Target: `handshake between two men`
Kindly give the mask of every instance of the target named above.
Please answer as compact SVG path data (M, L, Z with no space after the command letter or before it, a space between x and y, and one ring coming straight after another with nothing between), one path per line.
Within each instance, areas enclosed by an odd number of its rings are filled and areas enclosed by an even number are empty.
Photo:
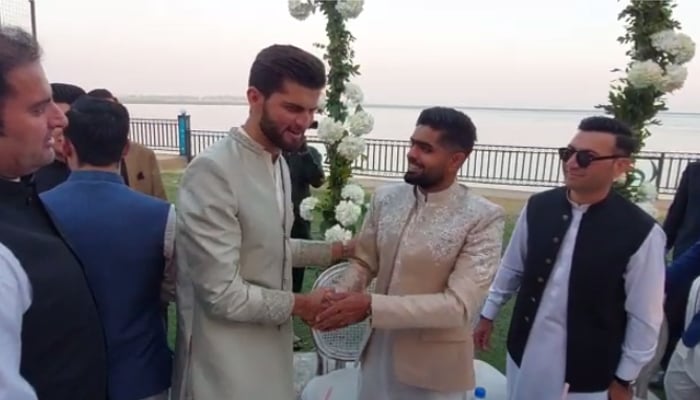
M364 292L338 292L331 288L314 289L310 294L296 294L293 311L293 315L300 317L304 322L314 329L324 331L337 330L364 320L371 314L371 294Z

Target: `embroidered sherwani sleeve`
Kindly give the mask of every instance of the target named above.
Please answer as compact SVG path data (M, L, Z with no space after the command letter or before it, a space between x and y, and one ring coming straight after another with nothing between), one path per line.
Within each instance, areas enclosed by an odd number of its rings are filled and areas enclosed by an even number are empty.
M329 267L332 262L332 243L323 241L319 241L299 239L291 239L292 253L292 263L294 268L304 268L308 266Z
M665 253L666 237L661 227L655 225L637 252L630 258L625 277L625 288L627 296L625 303L628 318L625 336L622 347L622 356L617 369L616 374L619 378L627 380L635 380L644 366L652 359L655 353L660 329L663 318L663 311L665 268Z
M458 256L453 270L448 279L446 289L441 293L399 296L372 294L372 327L383 329L425 328L447 328L464 326L474 313L478 313L483 300L497 268L501 252L504 223L504 213L500 207L494 207L486 210L468 234Z
M526 205L522 210L520 215L516 223L509 243L502 258L494 280L491 286L483 308L481 314L483 317L494 320L501 308L516 292L519 289L524 269L525 259L527 252L527 241L528 231L526 211L528 210Z
M186 258L180 261L187 269L192 280L195 297L200 303L205 311L215 317L238 322L250 322L279 325L290 318L294 300L292 292L265 288L246 281L241 277L239 268L242 233L237 216L238 201L236 191L244 188L235 188L228 177L234 172L224 171L210 159L198 156L189 166L184 176L179 194L178 223L177 235L178 241L178 256L182 255Z
M355 250L354 256L350 259L350 265L343 277L336 286L337 291L363 291L376 276L378 269L379 256L377 248L377 228L378 224L377 219L378 213L376 197L373 197L360 230L356 237Z

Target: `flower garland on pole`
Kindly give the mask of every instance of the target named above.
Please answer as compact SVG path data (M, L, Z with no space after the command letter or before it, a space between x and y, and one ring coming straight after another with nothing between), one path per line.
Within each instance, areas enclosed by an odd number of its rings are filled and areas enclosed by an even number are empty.
M679 32L680 23L672 18L672 13L677 4L672 0L631 0L618 16L618 20L625 20L626 33L617 39L619 43L631 45L626 53L631 59L625 71L626 75L612 83L608 98L609 104L596 106L616 118L628 124L636 134L639 146L635 150L633 157L641 151L651 133L648 126L662 124L656 118L657 112L667 110L664 96L682 88L687 76L687 70L685 66L695 55L695 44L689 36ZM657 199L656 186L650 182L644 182L644 175L639 169L634 169L617 181L614 189L656 217L657 212L654 203Z
M321 229L327 241L345 241L351 239L358 227L361 215L366 208L365 193L361 186L349 182L352 175L352 166L355 160L364 154L366 145L363 137L372 131L374 124L373 116L362 109L363 95L360 87L350 82L351 77L359 75L359 66L353 63L354 52L351 47L354 38L346 26L346 21L358 17L363 10L364 0L289 0L288 6L290 14L295 18L302 21L318 11L322 12L327 18L326 31L328 39L328 45L314 44L325 51L324 58L329 65L327 89L319 105L319 113L325 115L318 125L318 137L325 144L330 173L327 180L327 188L321 195L304 199L300 205L300 216L310 222L320 215Z

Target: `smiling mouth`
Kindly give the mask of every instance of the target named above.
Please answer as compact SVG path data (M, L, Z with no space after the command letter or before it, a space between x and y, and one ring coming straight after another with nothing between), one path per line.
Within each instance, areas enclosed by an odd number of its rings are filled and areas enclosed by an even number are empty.
M295 137L302 137L304 134L304 132L299 132L288 130L286 132Z

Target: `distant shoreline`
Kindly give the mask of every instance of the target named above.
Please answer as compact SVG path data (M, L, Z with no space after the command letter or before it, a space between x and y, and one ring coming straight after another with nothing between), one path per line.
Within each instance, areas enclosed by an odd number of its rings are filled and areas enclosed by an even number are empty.
M206 97L172 96L127 96L118 97L123 104L140 105L179 105L184 106L188 105L209 106L243 106L248 104L246 100L242 98L218 96ZM460 105L452 107L467 110L500 111L511 112L545 112L568 113L594 113L603 111L594 108L588 109L559 109L543 108L521 107L498 107L476 106L463 106ZM432 105L411 105L389 104L366 104L365 108L398 109L424 109ZM682 112L666 111L659 114L698 116L700 112Z

